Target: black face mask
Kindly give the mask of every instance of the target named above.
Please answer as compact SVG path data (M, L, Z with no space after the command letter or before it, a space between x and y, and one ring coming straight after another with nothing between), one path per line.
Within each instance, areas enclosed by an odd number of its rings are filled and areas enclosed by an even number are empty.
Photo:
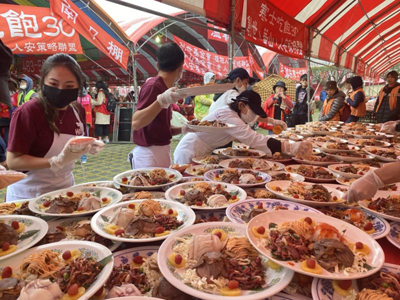
M43 92L44 95L48 101L51 105L57 108L63 108L67 106L74 101L76 101L78 96L79 90L79 88L73 89L59 89L48 85L44 85Z

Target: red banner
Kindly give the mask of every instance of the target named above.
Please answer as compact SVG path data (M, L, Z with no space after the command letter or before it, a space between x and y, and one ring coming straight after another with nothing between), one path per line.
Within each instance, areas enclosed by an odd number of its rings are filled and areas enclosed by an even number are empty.
M19 73L26 74L40 74L42 66L45 61L48 57L47 55L36 55L38 56L34 56L22 57L19 61L22 63L16 67Z
M0 4L0 39L11 49L14 54L53 54L61 52L72 54L83 54L82 50L79 35L69 24L59 17L51 15L50 8Z
M247 0L246 39L251 42L287 56L292 57L303 58L306 54L308 42L308 31L305 25L295 20L277 8L268 1L266 0Z
M360 76L363 77L365 73L365 62L359 58L357 58L357 64L355 72L356 73Z
M279 63L279 75L285 78L292 79L298 81L300 81L301 74L302 75L307 73L307 68L293 68L285 65L281 63Z
M207 72L213 72L216 76L216 78L220 79L225 78L229 71L229 61L227 56L224 56L213 53L194 46L175 36L173 36L174 41L179 45L185 54L184 69L191 72L201 75L203 75ZM234 68L240 67L246 69L251 75L251 70L249 61L248 57L234 57Z
M127 69L129 54L129 49L114 39L83 12L73 3L69 0L50 0L51 11L60 16L101 51L108 56L119 65L126 69Z
M249 61L251 68L257 75L261 80L264 79L264 72L260 67L255 61L253 56L250 51L250 48L248 52L249 56Z
M221 42L228 43L229 41L229 34L225 33L217 32L219 31L208 30L208 39L211 40L216 40ZM224 28L220 27L210 24L208 24L209 27L211 27L222 30Z

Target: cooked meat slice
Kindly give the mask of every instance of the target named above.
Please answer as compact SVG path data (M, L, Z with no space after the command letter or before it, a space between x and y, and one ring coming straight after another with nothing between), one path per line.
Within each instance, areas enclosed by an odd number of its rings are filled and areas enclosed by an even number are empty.
M200 191L195 189L191 189L193 190L188 191L183 198L184 200L184 202L188 202L190 205L193 204L198 201L206 202L207 200L203 192Z
M73 213L77 208L77 202L65 199L56 199L52 201L51 202L49 209L46 212L48 213L61 214Z
M155 232L155 230L158 226L155 220L143 217L139 217L132 219L125 230L125 234L128 235L134 235L139 233L144 234L151 234Z
M344 244L338 240L334 239L322 239L315 243L313 247L313 252L319 264L324 268L330 272L332 272L335 270L335 266L339 264L344 267L352 267L354 260L354 253Z
M3 223L0 223L0 245L3 245L3 243L8 242L12 245L17 245L18 243L18 234L16 230L11 226L7 225Z
M155 297L167 300L188 300L193 299L192 297L182 292L173 286L163 277L162 276L158 284L158 285L155 286L152 292L152 296Z
M207 278L207 281L210 281L211 277L216 279L220 276L227 278L228 276L228 271L226 259L224 257L220 252L207 252L201 256L199 260L195 266L198 276Z
M66 238L66 237L65 233L56 228L53 228L49 230L49 231L43 239L43 244L58 242Z
M245 212L245 213L241 215L241 219L247 223L253 218L258 215L263 213L267 211L266 210L261 208L262 209L256 208L255 209L249 210Z

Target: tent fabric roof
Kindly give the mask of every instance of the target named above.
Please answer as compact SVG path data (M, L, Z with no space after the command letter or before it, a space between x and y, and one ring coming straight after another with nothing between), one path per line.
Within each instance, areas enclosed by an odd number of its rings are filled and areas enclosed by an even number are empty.
M382 74L400 61L400 20L398 16L400 11L400 1L396 0L271 0L267 2L271 3L291 17L307 25L313 32L313 39L311 47L311 56L317 58L335 63L338 66L350 69L354 72L369 74L369 73ZM212 19L213 11L207 9L214 0L208 0L198 1L203 4L201 10L198 4L192 6L185 0L159 0L175 6L199 13L203 11L205 16ZM229 18L221 19L221 17L215 20L229 25ZM243 3L246 8L247 0L236 0L236 4ZM218 2L230 3L231 0L219 0Z

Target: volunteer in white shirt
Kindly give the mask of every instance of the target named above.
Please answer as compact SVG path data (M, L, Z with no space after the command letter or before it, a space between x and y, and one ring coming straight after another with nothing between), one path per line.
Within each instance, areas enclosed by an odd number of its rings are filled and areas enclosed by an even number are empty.
M286 129L287 127L283 121L268 118L261 106L261 98L259 94L253 91L246 90L233 100L231 104L212 113L205 117L202 121L212 121L216 120L225 123L229 123L236 126L232 128L224 131L216 131L215 133L205 132L192 132L185 135L178 145L174 153L174 162L177 164L186 164L191 162L194 157L211 154L214 149L221 147L235 140L238 140L252 148L262 150L269 156L276 152L280 152L299 157L309 157L312 153L312 145L309 141L296 143L282 142L268 136L256 132L251 127L257 121L268 123L272 125L279 125ZM182 130L184 133L189 132L189 128L183 124Z

